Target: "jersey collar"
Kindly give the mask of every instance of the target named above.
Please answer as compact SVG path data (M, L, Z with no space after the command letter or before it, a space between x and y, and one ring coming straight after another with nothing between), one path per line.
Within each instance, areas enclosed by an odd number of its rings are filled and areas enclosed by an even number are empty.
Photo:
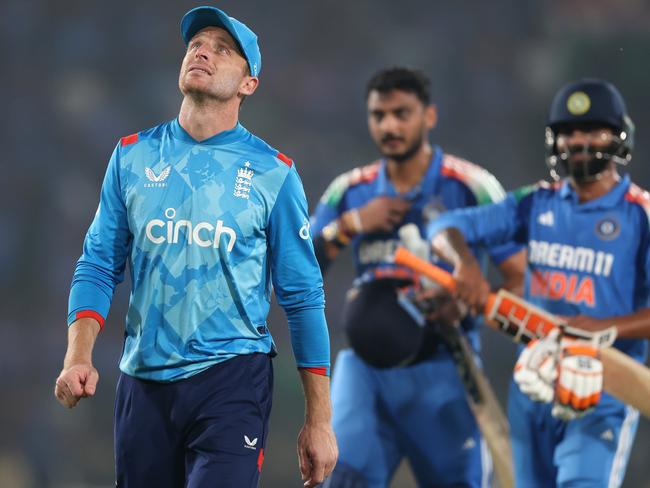
M578 203L578 196L568 180L564 180L560 189L560 195L564 200L569 200L580 207L580 209L606 209L614 207L619 204L629 189L630 183L629 175L625 174L621 179L609 192L594 200L581 204Z
M191 144L210 145L223 145L243 139L249 132L238 122L236 126L232 129L221 132L205 140L199 142L187 133L176 118L170 124L172 135L176 138Z
M438 146L434 146L431 160L426 172L420 182L407 192L399 194L388 176L386 159L381 158L380 169L377 179L378 191L379 195L392 196L398 196L406 200L412 201L417 199L421 195L423 191L431 188L435 183L437 174L439 173L442 156L442 151Z

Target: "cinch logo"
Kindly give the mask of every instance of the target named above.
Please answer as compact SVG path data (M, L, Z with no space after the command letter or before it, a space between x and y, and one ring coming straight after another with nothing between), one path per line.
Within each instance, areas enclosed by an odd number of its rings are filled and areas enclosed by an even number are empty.
M165 221L158 219L154 219L148 222L145 229L146 237L154 244L159 245L164 243L173 244L178 244L181 229L184 229L185 236L181 242L190 245L195 244L201 247L208 247L219 248L222 238L224 234L228 237L227 252L231 252L237 239L236 233L232 228L225 226L222 220L217 220L215 224L207 222L200 222L195 224L188 220L182 219L174 222L176 211L173 207L165 210L165 217L170 220Z

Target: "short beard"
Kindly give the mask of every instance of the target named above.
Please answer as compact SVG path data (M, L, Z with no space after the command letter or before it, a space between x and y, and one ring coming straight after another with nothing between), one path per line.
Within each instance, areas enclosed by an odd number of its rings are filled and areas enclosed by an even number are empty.
M216 102L219 103L224 103L232 99L232 96L226 96L198 89L190 88L183 91L184 96L189 98L198 105L205 105Z
M392 160L399 164L401 164L410 159L421 149L423 143L424 137L422 136L416 140L411 147L407 148L403 153L397 154L389 154L383 153L384 157Z
M189 98L198 105L204 105L214 103L222 104L227 102L238 95L237 87L229 87L222 83L213 91L208 91L204 89L195 87L190 84L188 85L181 82L179 85L179 89L184 96Z

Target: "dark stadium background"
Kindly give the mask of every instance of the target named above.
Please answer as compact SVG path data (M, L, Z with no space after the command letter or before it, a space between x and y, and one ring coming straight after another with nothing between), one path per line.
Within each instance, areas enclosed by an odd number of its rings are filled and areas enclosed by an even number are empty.
M68 412L56 402L51 392L65 352L67 293L73 267L95 208L106 163L117 138L176 117L180 99L176 84L183 49L177 24L185 11L200 3L184 1L88 1L3 0L0 4L0 87L2 114L0 121L0 390L0 487L113 487L112 436L113 401L127 295L125 285L118 291L110 316L96 346L95 361L101 376L97 397ZM508 189L546 177L542 143L546 111L555 90L567 80L588 75L612 80L625 96L639 135L630 171L639 185L650 186L650 69L650 4L644 0L496 0L491 2L402 0L310 1L221 1L215 4L244 21L259 34L263 61L260 90L242 107L243 124L297 161L312 209L330 179L352 166L366 163L377 156L365 126L364 83L375 70L392 65L416 66L430 75L441 121L432 138L447 150L488 167ZM300 486L294 443L301 422L303 405L283 316L275 307L269 321L281 353L275 362L277 380L270 438L261 486L276 488ZM352 277L349 256L343 256L327 276L328 317L335 351L345 343L337 323L343 292ZM503 402L515 351L505 339L486 333L484 352L486 367ZM642 420L625 482L626 487L650 487L650 422ZM393 486L407 488L415 485L403 466Z

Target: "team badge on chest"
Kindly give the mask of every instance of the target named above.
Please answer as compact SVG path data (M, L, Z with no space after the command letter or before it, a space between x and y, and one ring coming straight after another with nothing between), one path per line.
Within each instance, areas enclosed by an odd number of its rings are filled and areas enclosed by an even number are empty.
M617 220L611 217L607 217L597 222L595 227L595 231L598 237L603 240L612 240L616 238L620 233L620 225Z
M252 179L254 175L254 171L250 168L251 164L249 161L246 161L242 168L238 169L233 194L236 198L237 197L245 199L249 199L252 186Z

